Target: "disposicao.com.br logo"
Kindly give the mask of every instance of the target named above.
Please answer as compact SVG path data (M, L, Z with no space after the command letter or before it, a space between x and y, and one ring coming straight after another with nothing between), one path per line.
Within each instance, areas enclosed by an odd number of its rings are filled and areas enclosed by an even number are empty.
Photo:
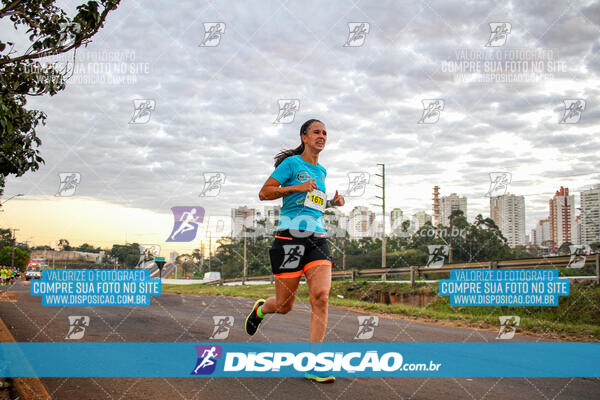
M248 372L250 377L254 373L277 372L284 372L290 376L310 371L321 372L347 373L351 374L360 373L368 374L382 372L426 371L438 372L441 364L433 361L418 363L405 363L402 354L395 352L382 352L374 350L343 352L338 351L310 352L305 351L297 353L283 351L245 352L234 351L221 353L221 347L217 346L218 350L209 346L197 346L198 360L192 375L208 375L215 372L216 362L215 358L224 358L222 373L237 373L236 376L242 376ZM210 365L209 369L204 367Z

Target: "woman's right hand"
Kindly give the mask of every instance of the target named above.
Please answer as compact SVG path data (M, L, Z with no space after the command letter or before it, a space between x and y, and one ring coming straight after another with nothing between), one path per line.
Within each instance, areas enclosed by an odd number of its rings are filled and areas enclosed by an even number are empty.
M312 178L311 180L308 180L299 185L297 185L298 191L299 192L309 192L318 188L318 187L315 181L316 178Z

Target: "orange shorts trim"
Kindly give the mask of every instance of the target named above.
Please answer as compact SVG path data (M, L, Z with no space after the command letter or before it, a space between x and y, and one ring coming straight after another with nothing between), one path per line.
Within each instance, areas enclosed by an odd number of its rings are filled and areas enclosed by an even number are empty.
M301 276L303 272L302 270L298 270L300 271L288 272L277 274L273 275L278 278L296 278Z
M316 260L309 263L304 266L303 271L305 271L311 268L322 265L327 266L332 266L332 262L328 260Z
M275 238L289 240L293 240L293 239L289 237L279 236L275 236Z
M296 278L301 276L303 272L305 272L309 269L318 266L327 266L331 267L332 266L332 262L328 260L317 260L310 262L303 267L303 270L296 271L292 272L287 272L273 275L276 277L279 278Z

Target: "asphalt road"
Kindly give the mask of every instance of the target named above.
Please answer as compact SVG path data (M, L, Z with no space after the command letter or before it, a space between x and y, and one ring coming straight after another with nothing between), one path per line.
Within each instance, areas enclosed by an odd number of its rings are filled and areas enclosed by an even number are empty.
M317 384L297 378L41 378L54 399L77 400L88 399L294 399L447 399L527 399L594 399L600 397L600 379L574 378L338 378L334 384ZM90 323L81 341L98 342L209 342L214 327L212 317L218 315L235 317L234 327L225 341L308 341L310 305L298 301L293 311L286 315L267 316L256 336L250 338L244 333L242 325L253 301L249 299L169 294L153 297L150 307L42 307L40 298L29 295L29 282L20 281L0 297L0 316L18 342L63 342L68 331L68 315L90 316ZM474 342L496 341L496 332L452 327L401 319L380 317L379 324L371 340L409 342L415 341ZM331 306L326 341L353 341L359 325L356 316L365 314ZM531 337L517 334L512 341L540 341L539 337Z

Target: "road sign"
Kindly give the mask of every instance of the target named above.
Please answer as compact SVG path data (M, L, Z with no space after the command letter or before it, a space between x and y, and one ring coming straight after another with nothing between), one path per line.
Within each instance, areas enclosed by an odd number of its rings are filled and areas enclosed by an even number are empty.
M166 262L164 257L154 257L154 261L156 264L159 270L159 279L162 279L162 270Z

